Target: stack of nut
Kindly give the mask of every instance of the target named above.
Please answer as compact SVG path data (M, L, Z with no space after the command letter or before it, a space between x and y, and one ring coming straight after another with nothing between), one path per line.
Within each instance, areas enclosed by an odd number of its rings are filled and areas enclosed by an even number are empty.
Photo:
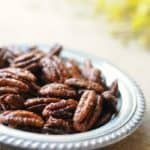
M28 49L26 52L16 53L8 48L0 48L0 119L0 123L10 127L28 131L49 134L66 134L83 132L100 127L109 121L113 116L117 114L117 109L118 87L117 81L114 81L110 87L107 86L102 76L101 71L93 66L90 60L85 60L84 64L80 64L75 60L71 58L65 58L61 56L62 46L57 44L54 44L47 53L35 46Z

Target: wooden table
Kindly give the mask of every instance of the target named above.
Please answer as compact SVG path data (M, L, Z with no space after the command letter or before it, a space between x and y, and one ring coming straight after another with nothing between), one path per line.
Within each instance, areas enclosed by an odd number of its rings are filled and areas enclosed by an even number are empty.
M108 33L109 29L110 29L109 24L111 23L106 23L103 18L91 19L90 17L82 16L79 8L77 16L72 13L75 9L66 4L63 0L55 0L57 1L49 0L42 1L38 0L14 0L12 1L7 0L1 1L0 10L0 44L21 43L45 43L58 42L68 47L77 49L85 52L94 55L105 58L112 62L132 76L140 85L144 92L146 100L147 105L147 109L145 115L143 123L139 129L135 133L124 140L104 149L107 150L150 150L150 103L149 99L150 95L149 89L150 77L150 52L143 50L140 46L135 43L131 43L130 45L123 46L118 40L112 39ZM5 150L8 148L2 147L0 150Z

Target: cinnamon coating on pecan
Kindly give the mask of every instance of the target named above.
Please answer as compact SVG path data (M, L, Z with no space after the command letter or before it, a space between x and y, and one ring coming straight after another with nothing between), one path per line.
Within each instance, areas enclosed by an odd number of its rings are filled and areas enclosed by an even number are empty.
M17 54L10 50L6 47L1 47L0 50L0 68L7 67L10 65L13 60L17 55Z
M49 52L48 55L49 57L50 55L50 57L55 55L58 56L61 52L63 48L62 45L55 43L57 44L55 44L51 47Z
M51 96L53 97L68 98L75 98L77 93L76 92L76 91L67 85L59 83L50 83L52 84L48 84L42 87L41 88L39 92L42 96L47 96L47 97Z
M0 97L0 110L3 111L9 110L20 109L24 108L24 100L20 95L14 94L5 94L1 96Z
M68 78L70 79L66 79L65 83L70 86L77 87L77 88L81 88L85 89L94 90L99 93L102 93L104 90L103 86L101 84L88 80L81 78Z
M52 116L56 118L67 119L73 118L72 117L74 112L77 106L77 101L69 99L70 100L61 100L55 103L51 103L44 108L43 112L43 116L47 118L47 117Z
M44 57L41 61L42 68L43 72L43 74L45 78L48 82L64 82L64 81L68 76L67 68L66 67L64 63L61 59L56 56L52 56L54 57Z
M39 66L39 62L44 55L45 54L41 51L37 50L32 50L34 51L31 51L27 53L21 55L15 58L13 63L12 64L13 67L17 67L22 68L33 71L37 69Z
M53 134L66 134L72 132L72 127L71 122L67 121L63 119L53 118L55 117L50 116L43 128L43 129L46 133Z
M1 114L0 115L0 123L7 124L7 125L12 127L25 126L38 127L42 127L44 124L44 122L42 118L36 114L35 113L23 110L16 110L14 111L7 111Z
M55 103L60 101L62 99L54 98L49 98L41 97L39 98L31 98L26 100L24 104L27 110L40 114L41 114L45 106L46 106L51 103Z
M82 96L80 100L74 115L73 119L73 123L74 127L76 130L81 132L89 130L95 123L100 115L102 111L102 100L101 96L99 96L97 97L95 92L93 91L85 91Z
M85 78L92 81L99 83L101 83L101 71L98 69L93 67L93 66L90 60L86 60L84 63L84 66L82 68L82 73Z
M80 69L76 61L72 59L70 59L66 61L66 66L68 70L69 77L72 78L72 77L77 78L82 78L81 70Z

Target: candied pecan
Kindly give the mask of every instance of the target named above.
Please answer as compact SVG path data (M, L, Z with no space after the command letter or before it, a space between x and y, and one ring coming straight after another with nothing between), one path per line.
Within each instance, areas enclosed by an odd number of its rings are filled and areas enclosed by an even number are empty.
M27 92L29 89L28 85L27 85L23 82L15 79L7 78L0 78L0 86L6 86L19 88L19 90L23 92Z
M66 67L62 60L56 56L54 56L50 58L48 57L44 57L41 61L42 69L45 79L49 82L64 82L64 81L68 76L68 72Z
M24 107L24 102L22 101L24 101L22 97L20 95L14 94L5 94L1 96L0 97L0 110L3 111L7 110L20 109Z
M1 57L0 62L0 68L1 68L9 66L9 65L12 61L17 55L12 51L11 51L6 47L2 47L4 48L0 48L0 59Z
M47 132L51 134L66 134L72 132L72 127L71 122L67 121L63 119L53 118L55 117L50 116L43 128L44 132Z
M19 93L19 89L14 87L2 86L4 87L0 87L0 94L8 94L6 93L18 94Z
M94 90L99 93L103 92L104 90L103 86L101 84L91 81L80 78L68 78L70 79L66 79L65 83L68 85L79 88L87 89L92 90Z
M58 56L61 52L63 48L62 45L60 45L56 43L56 44L53 45L50 49L50 50L48 54L50 57L56 55Z
M39 62L44 55L45 54L41 51L37 50L32 50L34 51L31 51L27 53L21 55L15 58L13 63L12 64L13 67L17 67L26 69L32 71L37 70L39 67Z
M13 77L11 78L26 80L30 82L35 82L36 81L36 77L29 71L24 69L16 68L14 68L10 67L12 68L8 68L2 69L0 71L0 77Z
M116 80L114 81L113 81L110 87L110 91L113 95L117 97L118 93L118 81Z
M0 86L14 87L19 93L27 93L25 92L32 93L37 92L39 90L39 86L35 83L36 81L36 77L30 72L26 70L17 68L7 68L5 69L0 69Z
M87 60L84 62L84 66L82 68L82 72L83 76L89 80L96 82L101 83L101 71L98 69L93 67L93 66L90 60Z
M100 117L94 126L94 128L100 127L101 126L105 124L111 120L113 113L110 111L104 111L101 115Z
M75 98L77 94L76 95L76 91L67 85L59 83L50 83L52 84L48 84L42 87L41 88L39 92L41 95L46 96L58 97L65 98Z
M54 98L49 98L42 97L38 98L31 98L26 100L24 104L27 110L32 111L38 113L42 113L43 110L45 106L51 103L54 103L59 101L62 99Z
M81 78L82 76L80 68L78 66L77 62L74 61L76 60L70 59L66 61L66 66L68 70L69 77Z
M118 86L117 81L114 81L111 86L110 89L102 93L102 96L107 104L110 108L111 109L112 109L114 113L117 113L118 112L117 107L117 97L116 97L118 93Z
M80 100L74 115L73 120L73 125L76 130L81 132L86 131L93 127L98 118L101 114L102 110L102 97L100 96L96 96L96 93L94 91L90 91L88 90L84 92Z
M1 114L0 115L0 123L2 123L12 127L25 126L26 128L26 126L37 127L42 127L44 123L43 119L38 115L32 112L27 111L23 110L16 110L12 111L7 111Z
M43 116L47 118L47 117L52 116L56 118L67 119L73 118L72 117L77 105L77 101L70 99L68 100L61 100L55 103L56 102L52 103L51 103L45 107L42 114L43 114Z

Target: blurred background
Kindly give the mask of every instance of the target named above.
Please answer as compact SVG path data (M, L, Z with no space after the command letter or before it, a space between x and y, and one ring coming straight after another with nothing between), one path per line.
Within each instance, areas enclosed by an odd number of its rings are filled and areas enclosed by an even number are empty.
M64 45L64 46L80 50L90 54L95 55L107 59L112 62L132 76L141 86L147 100L147 109L143 124L133 135L117 144L116 144L104 149L119 150L129 150L134 149L139 150L143 149L148 150L150 149L150 109L150 104L149 100L150 94L149 90L150 76L150 68L149 70L150 62L150 0L11 0L0 0L0 44L3 45L8 44L27 43L31 44L42 43L50 43L57 42Z

